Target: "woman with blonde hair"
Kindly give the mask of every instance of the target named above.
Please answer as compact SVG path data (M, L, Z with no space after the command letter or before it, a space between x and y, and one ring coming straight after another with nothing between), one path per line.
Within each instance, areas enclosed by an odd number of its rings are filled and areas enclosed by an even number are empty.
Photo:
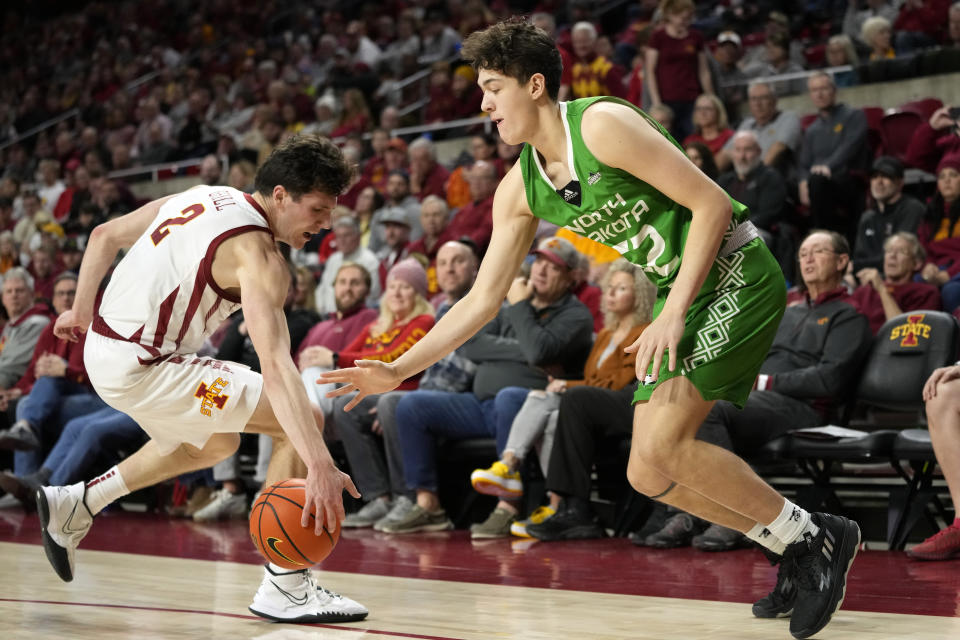
M526 394L526 399L511 426L510 434L500 460L487 469L476 469L471 476L473 487L480 493L498 496L501 500L485 522L471 526L472 538L503 537L509 533L526 538L526 524L541 522L554 513L561 497L550 494L550 506L540 506L526 521L514 522L518 510L514 503L522 494L523 489L519 468L531 448L536 447L542 470L546 476L556 426L561 394L569 387L587 385L611 389L621 389L636 379L633 358L623 350L635 341L651 321L656 289L635 265L621 258L611 264L602 282L603 295L601 305L604 315L604 327L597 336L584 367L584 380L551 379L545 390L531 390L515 387L515 393Z
M694 142L699 142L705 145L711 152L720 171L724 171L730 163L730 159L722 150L725 144L735 133L729 126L726 110L722 102L715 94L702 94L695 100L693 115L694 133L686 137L683 142L684 147Z
M372 118L366 100L360 90L355 88L345 89L342 98L342 108L339 123L330 134L330 138L345 136L351 133L363 133L371 127Z
M861 38L871 49L869 56L870 61L889 59L895 58L896 54L892 45L892 26L890 21L881 16L875 16L866 20L861 29Z

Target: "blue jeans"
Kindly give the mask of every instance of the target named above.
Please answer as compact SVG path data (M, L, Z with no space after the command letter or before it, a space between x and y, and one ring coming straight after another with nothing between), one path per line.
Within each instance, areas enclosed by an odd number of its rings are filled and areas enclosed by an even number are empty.
M397 430L403 459L404 476L407 489L437 491L436 443L438 439L455 440L496 437L498 455L504 449L513 419L525 400L528 389L522 389L522 395L517 387L507 387L494 397L481 401L472 393L456 393L421 390L413 391L401 398L396 407Z
M960 307L960 274L954 276L941 287L941 299L943 309L951 314L957 307Z
M20 399L16 407L16 420L26 420L34 427L41 443L40 449L33 451L16 451L14 457L14 472L20 476L35 472L39 467L44 455L57 440L64 424L74 418L100 409L107 405L88 387L66 378L44 376L37 379L30 393Z
M60 486L75 483L90 475L90 467L106 452L124 448L138 448L144 441L146 436L135 421L125 414L107 406L97 411L70 420L66 425L58 441L44 462L43 467L53 471L48 483L52 486Z

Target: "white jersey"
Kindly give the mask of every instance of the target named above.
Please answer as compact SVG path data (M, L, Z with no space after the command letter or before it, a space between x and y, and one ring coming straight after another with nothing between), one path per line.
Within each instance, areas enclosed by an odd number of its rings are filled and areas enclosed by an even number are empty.
M203 186L189 190L170 199L160 208L154 221L132 247L115 269L94 318L92 329L103 336L136 344L140 364L154 363L173 354L190 354L199 350L205 338L240 306L240 299L221 289L214 281L211 273L214 256L219 245L228 238L250 231L271 232L265 212L251 196L235 189L223 186Z

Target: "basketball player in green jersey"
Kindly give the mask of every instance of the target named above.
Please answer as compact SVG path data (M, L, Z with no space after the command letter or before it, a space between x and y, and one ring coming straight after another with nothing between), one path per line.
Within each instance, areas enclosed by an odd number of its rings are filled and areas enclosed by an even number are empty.
M421 341L395 362L359 361L356 367L324 374L322 381L345 383L336 395L360 391L347 410L368 394L385 392L455 349L495 316L510 286L526 286L511 280L531 246L539 217L612 247L641 267L659 288L654 321L628 350L636 353L636 372L642 383L637 391L632 446L627 475L635 490L705 519L742 532L783 559L774 591L753 607L759 617L791 616L790 631L797 638L807 638L823 628L843 600L847 573L860 543L859 526L846 518L804 511L778 494L733 453L695 439L696 432L716 400L725 399L742 406L751 390L770 381L757 375L784 311L785 285L779 267L747 219L747 211L696 168L666 131L633 105L613 98L593 98L557 103L562 64L554 43L545 33L519 20L510 20L469 36L460 53L477 68L483 106L508 144L526 143L519 160L499 184L493 204L493 235L474 286Z

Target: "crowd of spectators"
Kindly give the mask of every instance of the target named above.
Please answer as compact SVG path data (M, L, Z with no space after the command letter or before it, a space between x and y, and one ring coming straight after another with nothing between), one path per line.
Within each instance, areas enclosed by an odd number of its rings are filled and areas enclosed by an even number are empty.
M133 423L101 402L87 385L79 346L53 339L50 320L67 306L87 237L99 222L129 212L140 201L118 170L197 157L197 181L250 191L255 168L286 135L317 133L339 139L358 173L333 213L332 228L289 256L294 276L286 310L291 342L310 398L321 407L367 502L343 524L400 534L451 527L438 485L437 442L495 438L499 460L472 475L476 489L502 498L487 520L473 527L474 537L520 535L549 540L604 535L589 508L591 467L600 447L631 432L631 363L619 355L649 321L651 300L645 277L606 248L542 222L534 252L510 289L500 314L475 337L423 374L345 414L316 381L319 372L369 357L391 361L411 347L468 290L491 237L493 192L521 150L474 128L451 165L438 159L438 133L405 140L393 131L402 124L437 123L479 114L481 97L473 70L455 59L460 37L513 11L509 3L368 3L352 9L272 6L211 0L189 6L173 2L93 4L41 23L8 13L0 60L27 59L31 64L5 65L0 93L0 139L11 139L71 108L79 114L5 148L0 163L0 271L3 275L3 329L0 356L0 403L9 415L0 448L17 450L11 471L0 473L0 488L30 508L32 490L44 482L82 477L99 456L118 455L141 442ZM907 310L960 309L960 115L948 105L932 112L900 159L876 148L865 111L843 104L843 89L858 81L852 69L779 78L769 76L898 56L960 39L960 8L941 2L851 2L839 17L812 3L786 14L757 3L636 2L621 33L603 33L602 21L590 22L590 2L540 3L530 19L555 35L565 66L563 97L620 96L642 106L680 141L693 162L751 210L751 217L791 283L786 317L744 412L719 402L703 426L700 438L745 455L791 428L818 424L836 414L875 333L885 321ZM213 470L216 489L185 511L199 521L246 514L249 482L235 457ZM744 542L736 533L698 523L688 514L670 512L659 529L634 538L639 545L676 546L698 538L701 548L732 548ZM240 314L226 323L207 346L210 355L259 366ZM522 514L520 463L539 452L549 500L532 514ZM430 100L419 119L401 114L410 97L397 80L425 69ZM778 107L781 95L807 91L811 117ZM905 191L905 164L935 175L936 183ZM268 459L270 440L259 439L260 461ZM260 18L275 12L274 32Z

